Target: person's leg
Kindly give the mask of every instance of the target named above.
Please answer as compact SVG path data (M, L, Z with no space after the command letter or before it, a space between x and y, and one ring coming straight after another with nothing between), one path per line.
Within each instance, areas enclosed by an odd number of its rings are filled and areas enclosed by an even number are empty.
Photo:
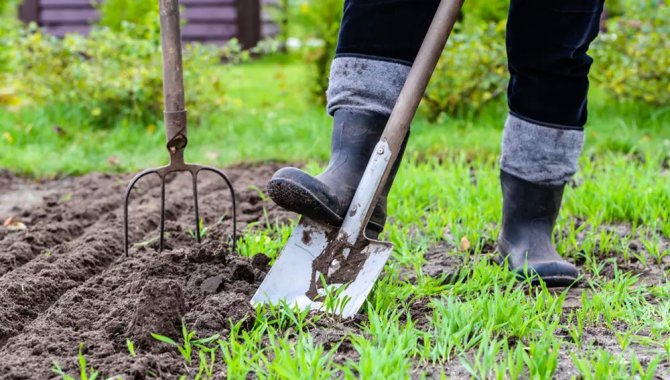
M332 64L327 95L327 110L334 119L330 163L324 172L314 177L296 168L283 168L276 173L268 184L268 193L275 202L285 208L316 220L338 226L342 221L374 148L380 137L438 5L439 0L346 0L335 59ZM384 227L386 216L386 198L402 156L400 156L368 226L367 235L374 238Z
M507 48L510 76L508 92L509 114L504 128L501 162L501 182L503 194L503 219L498 243L501 257L507 259L510 267L522 277L537 276L549 285L567 285L578 277L577 268L560 257L552 243L552 232L560 207L564 187L577 170L577 162L583 146L584 134L583 129L587 116L588 73L592 60L587 54L588 47L597 35L604 0L511 0L507 27Z

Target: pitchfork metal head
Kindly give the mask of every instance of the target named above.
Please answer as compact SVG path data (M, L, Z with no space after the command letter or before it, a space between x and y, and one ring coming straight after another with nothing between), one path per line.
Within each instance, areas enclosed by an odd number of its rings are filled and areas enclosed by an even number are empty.
M161 182L160 211L159 244L159 253L164 247L166 178L169 173L186 172L191 173L194 202L195 220L195 237L199 244L201 240L199 207L198 202L197 176L200 172L207 171L214 173L221 177L229 189L232 200L232 250L235 251L236 235L236 197L231 181L223 171L211 166L184 163L183 153L187 144L186 129L186 111L179 112L165 112L166 125L181 126L174 134L170 133L175 128L165 127L168 136L167 148L170 154L170 163L165 166L147 169L136 174L127 187L124 197L124 253L128 257L129 249L129 197L136 183L142 178L151 174L157 174Z

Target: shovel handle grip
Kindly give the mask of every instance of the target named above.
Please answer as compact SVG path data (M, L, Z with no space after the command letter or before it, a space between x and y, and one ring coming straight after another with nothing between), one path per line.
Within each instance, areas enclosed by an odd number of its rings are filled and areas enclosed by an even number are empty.
M179 4L179 0L159 0L161 42L163 66L164 114L167 146L171 154L184 149L187 143L187 130L183 75L182 52Z

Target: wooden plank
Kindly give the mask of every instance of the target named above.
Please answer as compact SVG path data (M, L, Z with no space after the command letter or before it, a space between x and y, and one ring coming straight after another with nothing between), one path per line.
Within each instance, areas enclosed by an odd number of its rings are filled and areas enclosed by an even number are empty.
M237 8L229 6L211 7L213 6L203 7L189 6L184 9L183 16L184 19L191 23L203 22L225 22L230 23L235 21L237 17Z
M179 4L186 6L186 7L191 6L219 6L232 5L236 4L237 0L181 0ZM245 1L247 0L242 0Z
M79 25L48 25L43 27L45 31L58 37L62 37L66 34L73 33L85 35L89 34L90 29L90 25L81 24Z
M26 0L21 3L19 10L19 19L26 23L35 22L39 22L39 0Z
M279 28L276 24L272 23L263 23L261 30L262 37L269 37L276 36L279 32Z
M263 10L261 13L261 20L264 22L272 22L273 20L273 15L269 12L267 10Z
M226 24L196 24L193 23L184 25L182 32L182 37L190 39L199 38L203 39L208 38L214 39L219 38L229 38L235 36L237 33L237 27L234 23Z
M99 12L94 9L45 9L41 11L40 19L43 24L87 24L95 21L99 19Z
M272 23L269 15L261 10L261 6L276 6L279 0L179 0L184 7L183 17L188 22L183 28L183 36L186 41L199 41L207 43L223 44L231 38L237 37L244 48L249 48L255 45L261 37L276 34L278 27ZM23 0L20 10L21 19L28 21L35 21L44 26L47 31L60 37L68 33L87 34L90 28L89 24L99 19L99 13L92 5L94 1L105 1L103 0Z
M40 0L40 4L42 8L51 9L70 9L93 8L92 0Z

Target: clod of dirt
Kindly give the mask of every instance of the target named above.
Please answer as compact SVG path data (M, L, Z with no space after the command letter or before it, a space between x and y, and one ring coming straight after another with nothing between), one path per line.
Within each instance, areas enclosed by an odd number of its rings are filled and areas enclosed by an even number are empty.
M257 253L259 254L254 255L252 259L252 265L256 268L262 270L266 270L269 266L271 260L269 257L262 253Z
M204 280L200 286L200 289L206 294L214 294L224 290L225 286L224 275L218 275L216 276L210 277Z
M213 242L208 242L200 246L196 251L189 254L188 260L193 263L204 263L216 261L219 262L225 262L226 258L226 252L229 248L224 244L218 241Z
M252 269L248 263L244 262L238 262L235 266L232 276L233 280L239 280L244 281L250 284L254 284L255 276Z
M202 336L216 332L227 331L233 323L243 320L246 328L250 327L253 323L255 312L249 301L249 297L244 294L222 292L210 296L203 302L190 312L185 317L188 324L198 331Z
M172 337L178 335L177 327L186 309L182 288L176 280L157 280L146 284L143 288L135 306L134 316L128 330L128 334L139 346L146 347L155 345L156 341L148 333L150 332Z

